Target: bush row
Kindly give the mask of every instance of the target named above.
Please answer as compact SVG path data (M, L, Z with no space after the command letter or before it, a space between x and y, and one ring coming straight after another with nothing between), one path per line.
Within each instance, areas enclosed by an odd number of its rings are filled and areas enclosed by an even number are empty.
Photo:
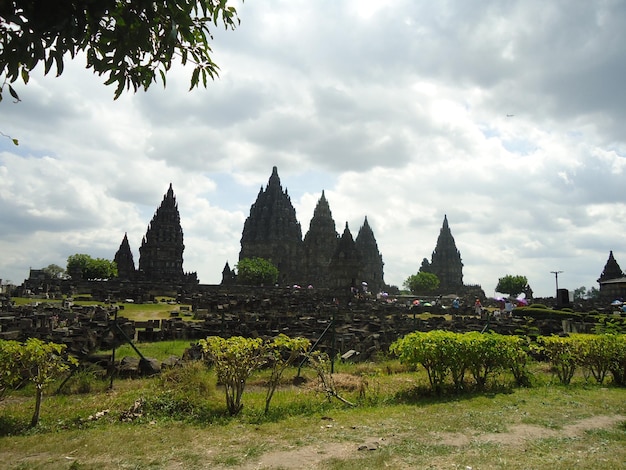
M537 344L533 347L550 361L552 368L561 382L569 385L576 369L581 368L585 377L592 376L600 384L604 383L606 377L610 372L616 385L626 386L626 335L622 334L573 334L567 337L549 336L542 336L537 338Z
M437 330L428 332L417 332L411 333L396 341L390 347L390 352L398 357L403 362L411 365L424 367L427 373L431 389L436 393L440 393L449 377L457 390L467 387L466 376L471 375L475 386L483 388L489 379L506 370L511 372L520 386L529 385L527 366L529 360L527 340L521 337L479 332L459 333Z
M539 336L536 343L530 344L528 338L517 336L508 336L492 333L458 333L436 330L437 331L411 333L393 343L389 350L403 362L416 367L421 366L426 370L432 391L439 394L449 380L458 391L470 385L483 389L488 381L505 371L511 372L518 386L530 386L529 362L531 358L530 352L549 361L552 369L562 384L569 384L576 370L581 368L585 378L592 377L601 385L611 373L615 385L626 386L626 334L575 334L567 337L551 336ZM473 382L468 383L469 376Z

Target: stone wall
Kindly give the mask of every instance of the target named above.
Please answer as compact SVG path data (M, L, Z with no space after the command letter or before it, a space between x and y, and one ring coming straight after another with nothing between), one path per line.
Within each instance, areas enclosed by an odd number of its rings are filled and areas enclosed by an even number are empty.
M102 349L109 349L126 341L115 325L119 325L127 337L140 342L179 339L196 340L214 335L226 337L235 336L270 338L282 333L292 337L300 336L319 343L319 349L340 354L350 351L361 360L371 359L377 351L385 352L393 341L413 331L428 331L439 329L460 332L491 330L503 334L551 335L572 332L592 332L595 325L591 318L582 323L577 316L555 312L554 317L529 321L522 317L490 319L474 316L468 307L449 320L441 314L451 311L440 307L428 307L428 312L434 314L425 319L418 316L423 310L411 308L405 300L393 302L379 299L356 297L326 290L226 288L219 286L205 286L191 296L180 295L180 301L193 305L189 317L173 316L169 319L134 322L117 315L120 311L114 305L85 307L44 303L19 308L7 305L0 314L0 339L13 339L22 341L31 336L68 345L69 350L80 357L86 357Z

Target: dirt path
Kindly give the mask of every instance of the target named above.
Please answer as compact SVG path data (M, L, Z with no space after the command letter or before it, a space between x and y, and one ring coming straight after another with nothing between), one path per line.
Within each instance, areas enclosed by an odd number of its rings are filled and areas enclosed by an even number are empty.
M508 431L500 433L473 434L447 433L436 432L420 436L419 440L429 444L439 444L462 447L469 445L473 442L487 442L509 446L522 446L530 441L554 437L576 437L590 430L610 428L620 422L626 420L626 416L616 415L614 416L594 416L563 427L562 429L556 430L534 425L518 424L511 426ZM396 440L400 436L394 436L389 439L372 436L364 439L362 443L324 443L278 451L269 452L261 456L259 460L241 468L245 470L294 469L316 469L326 460L333 458L342 459L356 457L359 452L373 451Z

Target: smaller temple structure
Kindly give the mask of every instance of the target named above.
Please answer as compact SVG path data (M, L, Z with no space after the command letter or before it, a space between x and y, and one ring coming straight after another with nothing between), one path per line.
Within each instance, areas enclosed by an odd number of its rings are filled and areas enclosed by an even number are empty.
M373 231L368 222L367 216L365 216L364 222L359 230L355 242L355 246L361 258L362 267L363 271L362 280L367 283L369 291L376 293L384 290L385 286L383 278L384 273L383 270L384 264L382 255L379 251L378 246Z
M139 270L135 268L134 260L126 232L114 259L118 268L118 276L120 280L141 281L152 283L185 284L198 284L197 273L183 273L183 253L184 249L183 234L178 207L171 182L169 187L154 215L148 227L139 249Z
M430 262L424 257L419 272L428 272L436 275L440 282L438 293L445 294L469 295L484 298L485 294L480 285L465 285L463 282L463 265L460 252L457 248L455 241L450 229L447 215L444 215L443 223Z
M438 237L430 262L426 259L423 259L420 271L428 272L436 275L440 281L439 290L446 293L454 293L463 289L463 276L462 272L463 264L461 260L461 256L451 232L446 214L444 216L443 224Z
M597 281L600 286L600 296L604 298L621 299L626 299L626 277L616 260L611 249L608 259L602 272Z
M133 256L128 239L126 232L117 252L114 257L114 260L117 266L118 274L118 278L122 280L134 280L136 276L136 270Z

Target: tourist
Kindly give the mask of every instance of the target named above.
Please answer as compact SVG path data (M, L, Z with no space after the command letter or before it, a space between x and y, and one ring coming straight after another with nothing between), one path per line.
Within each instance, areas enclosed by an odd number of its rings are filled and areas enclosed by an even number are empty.
M505 307L506 317L510 317L509 318L512 316L512 312L514 308L514 305L509 298L505 302Z
M477 316L482 316L483 307L479 299L478 298L475 300L474 307L474 311Z

